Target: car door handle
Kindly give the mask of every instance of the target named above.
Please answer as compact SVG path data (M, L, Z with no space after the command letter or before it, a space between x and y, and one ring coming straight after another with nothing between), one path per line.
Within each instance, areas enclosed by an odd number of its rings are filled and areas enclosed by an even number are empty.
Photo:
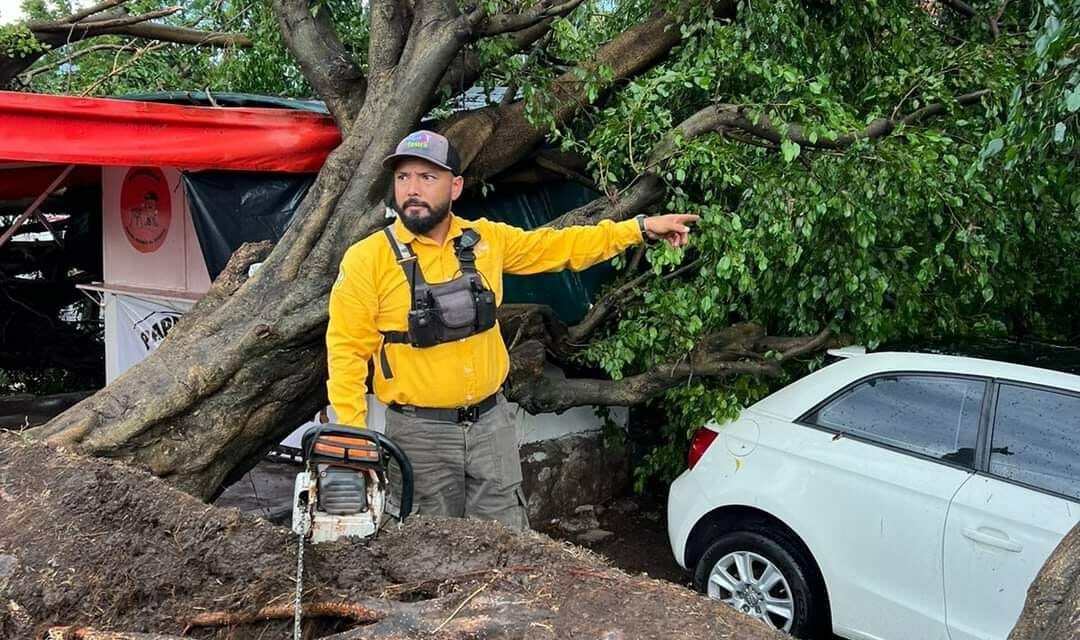
M1023 548L1021 544L1013 540L1005 533L999 530L986 527L972 528L964 528L962 532L964 536L974 541L1007 550L1013 552L1020 552Z

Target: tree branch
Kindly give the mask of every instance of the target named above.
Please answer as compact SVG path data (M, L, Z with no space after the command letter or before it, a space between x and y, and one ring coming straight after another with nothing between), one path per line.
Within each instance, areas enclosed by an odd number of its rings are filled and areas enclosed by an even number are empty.
M117 6L127 3L130 0L109 0L76 12L64 19L63 22L70 23L75 23L83 20L91 16L102 12Z
M397 65L405 44L405 37L409 30L412 20L412 14L408 4L392 0L372 0L370 7L369 48L368 57L370 74L373 78L387 73Z
M910 125L933 116L947 112L948 106L943 103L933 103L898 119L890 118L880 118L873 121L862 130L842 135L833 139L819 137L811 141L800 124L788 124L787 134L781 134L780 129L773 126L768 118L763 116L753 123L746 115L746 107L742 105L720 104L702 110L692 118L702 116L702 120L713 130L737 129L777 144L786 139L797 143L801 146L812 148L839 150L850 146L859 140L868 139L873 140L889 135L900 125ZM987 89L959 96L956 101L959 106L967 106L977 103L991 92ZM715 113L710 117L707 111L711 109Z
M181 7L171 7L144 14L133 16L70 23L62 22L29 22L26 26L34 33L51 33L55 32L77 34L84 31L89 35L95 35L108 32L112 29L134 25L175 14L180 11Z
M363 105L367 88L367 81L338 37L328 8L324 7L314 16L306 0L272 0L273 9L278 18L284 40L289 49L300 65L305 77L318 95L324 102L345 136Z
M968 18L974 17L976 13L975 9L969 4L961 0L941 0L941 4L944 5Z
M54 70L79 58L90 53L103 50L123 51L128 49L130 42L122 45L116 44L97 44L73 51L57 62L42 65L27 70L20 74L20 81L27 85L36 76L47 71Z
M583 206L565 213L547 224L556 228L585 224L591 224L608 219L617 221L627 219L646 210L663 196L665 186L659 175L659 167L678 152L678 148L688 141L707 133L715 132L745 144L760 144L752 139L731 135L733 131L749 135L768 143L773 148L786 138L808 148L841 150L861 139L877 139L890 134L900 125L909 125L946 112L949 107L943 103L934 103L900 118L883 118L875 120L862 130L832 139L820 138L812 142L799 124L788 124L786 137L764 115L754 124L745 114L748 108L743 105L721 104L706 107L687 118L666 135L654 148L646 162L643 173L615 198L602 197ZM986 89L959 96L955 102L962 107L975 104L991 92Z
M548 224L556 228L585 224L593 224L606 219L620 221L642 212L661 198L666 188L659 176L659 168L686 142L715 129L714 117L709 107L685 119L664 136L655 146L646 160L643 173L614 199L603 197L562 215Z
M826 329L813 336L798 338L767 338L762 327L752 323L740 323L705 336L690 353L666 361L645 372L616 381L578 378L570 379L546 372L521 378L519 383L509 386L509 397L532 413L559 412L574 406L589 405L628 406L650 399L675 386L689 382L694 376L716 378L739 374L772 377L779 376L782 362L822 349L829 341L832 333ZM768 344L782 342L790 347L776 359L764 359ZM514 350L514 357L531 355L535 360L536 348ZM535 374L538 368L518 367Z
M136 16L128 16L123 9L111 10L129 0L109 0L75 13L57 22L31 22L25 23L37 41L52 49L63 47L87 38L104 35L119 35L171 43L198 46L229 47L251 47L252 41L240 33L209 32L183 27L152 23L151 20L167 16L179 11L178 6ZM0 87L6 86L43 56L47 52L43 51L19 57L0 56Z
M545 0L519 13L513 14L499 14L488 16L484 15L481 9L477 9L469 14L469 20L474 38L486 37L510 32L514 32L529 28L547 19L568 14L581 4L582 0L569 0L556 4L555 0Z
M996 40L1000 37L1000 33L999 22L1005 11L1008 4L1008 0L1002 0L999 8L994 15L988 18L988 25L993 39Z
M641 291L641 285L655 275L651 271L646 271L606 294L592 306L581 321L568 329L568 340L572 346L584 343L587 339L614 310L634 297ZM700 259L696 259L661 277L665 280L670 280L675 278L695 267L700 263Z
M613 83L640 73L664 57L682 39L678 25L687 8L683 7L675 14L659 12L643 23L631 28L598 49L593 58L579 68L568 71L552 82L545 93L552 98L548 111L554 123L564 123L589 102L580 73L590 74L602 65L611 69ZM457 117L443 127L443 132L459 147L470 145L480 149L467 165L466 178L468 182L485 179L508 168L525 157L549 132L546 127L535 127L525 118L525 102L519 101L505 107L470 112ZM734 15L735 2L723 6L724 11ZM607 94L609 83L598 92L598 97ZM474 128L470 120L479 121ZM474 135L479 128L483 135Z
M140 23L127 26L122 25L108 28L88 30L81 39L99 35L121 35L150 40L158 40L163 42L196 46L249 48L252 44L251 40L243 34L232 33L209 32L183 27L146 23Z
M484 72L484 67L477 52L472 48L464 48L439 82L439 88L429 106L435 106L439 95L447 95L452 96L460 94L472 87ZM543 38L550 32L550 28L553 18L548 18L526 29L512 33L507 36L511 42L511 46L507 55L514 55L531 47Z

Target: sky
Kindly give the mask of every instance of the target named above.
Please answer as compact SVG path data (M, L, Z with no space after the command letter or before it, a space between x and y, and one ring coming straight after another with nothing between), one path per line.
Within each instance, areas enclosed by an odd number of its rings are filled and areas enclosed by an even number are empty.
M21 14L20 7L22 0L0 0L0 24L6 24L20 20Z

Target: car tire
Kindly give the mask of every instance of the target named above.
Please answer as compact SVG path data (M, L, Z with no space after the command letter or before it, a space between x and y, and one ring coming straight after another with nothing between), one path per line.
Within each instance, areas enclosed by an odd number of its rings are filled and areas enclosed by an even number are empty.
M830 628L827 599L817 571L808 553L786 535L767 528L731 531L720 536L710 545L697 563L694 575L694 588L713 598L723 600L740 610L796 637L808 640L826 639ZM773 572L765 575L771 565Z

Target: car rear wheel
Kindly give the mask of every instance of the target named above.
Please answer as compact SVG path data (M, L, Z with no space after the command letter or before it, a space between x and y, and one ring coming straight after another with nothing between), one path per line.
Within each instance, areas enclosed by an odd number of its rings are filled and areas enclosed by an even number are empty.
M695 587L710 597L727 603L746 614L761 620L772 627L805 639L818 638L823 629L827 629L827 607L823 590L817 587L816 570L805 552L786 536L767 530L741 530L727 533L716 539L699 560L694 575Z

